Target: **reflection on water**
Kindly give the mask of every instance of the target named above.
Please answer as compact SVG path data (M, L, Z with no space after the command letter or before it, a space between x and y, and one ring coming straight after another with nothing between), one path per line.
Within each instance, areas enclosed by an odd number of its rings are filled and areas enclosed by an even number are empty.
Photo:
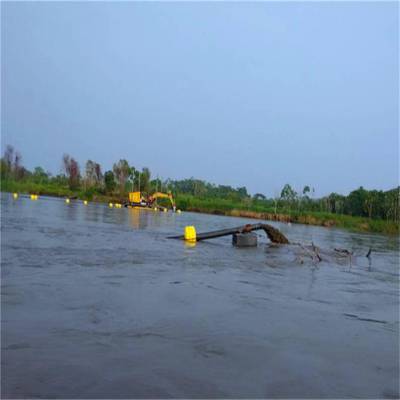
M258 248L234 248L230 236L194 244L165 238L170 235L183 233L185 225L194 225L199 233L256 221L252 220L189 213L175 214L123 208L117 209L94 203L84 206L81 202L42 197L36 202L22 197L15 201L10 194L1 197L2 227L2 397L134 398L293 397L364 397L389 398L398 397L399 271L398 257L399 239L370 234L357 234L335 229L274 223L292 242L318 246L323 261L317 264L299 245L279 246L270 244L265 236L260 236ZM354 252L352 257L340 257L332 251L336 247ZM370 246L373 250L370 258L365 257Z
M134 229L146 229L148 225L148 221L150 213L153 213L153 211L145 210L134 209L130 208L132 209L128 209L128 212L131 225Z

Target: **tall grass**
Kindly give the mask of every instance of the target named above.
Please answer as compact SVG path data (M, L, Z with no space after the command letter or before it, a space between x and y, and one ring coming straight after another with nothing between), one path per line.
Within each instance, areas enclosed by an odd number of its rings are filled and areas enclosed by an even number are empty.
M183 210L225 215L238 216L261 219L265 219L322 226L343 228L355 231L394 234L399 234L399 226L396 222L368 218L349 216L351 215L336 214L324 212L293 211L278 208L276 214L274 209L265 207L259 205L255 206L239 202L216 198L196 198L190 195L179 195L176 200L178 208Z

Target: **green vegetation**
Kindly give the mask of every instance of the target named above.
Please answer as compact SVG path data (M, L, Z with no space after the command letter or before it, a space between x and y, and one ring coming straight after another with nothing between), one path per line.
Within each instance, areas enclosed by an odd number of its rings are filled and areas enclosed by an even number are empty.
M291 211L279 209L275 213L275 208L262 205L247 205L242 202L235 202L230 200L220 199L198 198L191 195L179 195L177 198L177 207L184 210L223 215L251 218L263 219L312 225L343 228L355 231L394 234L399 234L399 226L398 222L388 221L380 219L376 219L319 211L309 211L305 210L299 211Z
M157 191L172 192L176 199L177 207L183 210L279 221L344 228L352 230L399 234L399 187L388 191L367 190L361 187L353 191L347 197L334 193L321 198L314 198L314 189L306 185L299 194L288 184L284 186L280 194L271 199L260 193L250 196L245 187L234 188L226 185L216 185L192 178L181 180L169 180L151 179L151 171L146 167L140 171L123 159L114 164L112 169L103 173L100 165L92 160L87 160L83 176L78 163L73 157L65 154L62 158L64 172L55 176L38 166L31 172L21 165L21 155L8 145L0 162L1 191L28 193L85 199L96 201L126 201L128 191L139 190L150 194Z

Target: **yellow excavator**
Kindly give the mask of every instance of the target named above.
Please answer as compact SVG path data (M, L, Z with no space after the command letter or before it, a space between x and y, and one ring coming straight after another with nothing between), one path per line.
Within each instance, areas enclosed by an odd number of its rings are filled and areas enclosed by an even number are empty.
M166 209L168 208L157 204L157 199L168 199L171 205L172 210L176 212L176 207L175 202L171 193L167 193L157 192L149 196L145 196L142 192L138 191L134 192L129 192L129 202L125 206L132 207L137 207L151 209Z
M168 199L171 205L172 210L175 211L176 209L176 207L175 202L171 193L167 193L157 192L149 196L148 201L149 205L152 206L154 205L157 206L157 199L163 198Z

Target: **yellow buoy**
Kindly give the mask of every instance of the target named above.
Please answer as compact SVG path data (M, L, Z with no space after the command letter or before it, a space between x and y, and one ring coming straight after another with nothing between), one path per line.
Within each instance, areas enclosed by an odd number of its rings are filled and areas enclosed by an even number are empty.
M175 212L180 213L181 213L181 210L179 209Z
M195 242L196 242L196 231L194 226L186 226L184 232L184 238L186 241Z
M155 206L154 211L158 211L158 208L156 207Z
M117 208L122 208L122 205L120 203L116 203L115 206Z
M167 212L168 211L165 207L163 210L163 212Z
M66 204L69 204L70 203L70 199L68 198L66 198L65 201Z
M88 205L88 201L86 200L84 200L83 203L84 205Z
M13 193L13 197L15 200L18 199L18 193Z
M110 209L111 208L113 207L113 203L110 202L109 205Z
M30 196L31 200L38 200L38 195L34 194L31 194Z

